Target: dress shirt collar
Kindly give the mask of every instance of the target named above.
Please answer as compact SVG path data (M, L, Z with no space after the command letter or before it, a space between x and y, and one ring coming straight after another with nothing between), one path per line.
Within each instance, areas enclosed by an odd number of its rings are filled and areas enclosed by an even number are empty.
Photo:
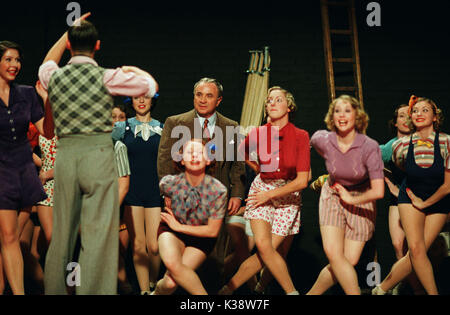
M87 64L85 63L91 64L95 66L98 66L97 62L93 59L90 57L82 55L75 55L69 60L68 64Z
M436 133L434 130L433 132L431 132L429 136L425 139L422 141L428 142L432 144L434 144ZM422 140L418 134L419 133L414 133L413 136L413 140Z
M208 118L208 128L214 127L216 123L217 119L217 115L216 111L213 115ZM206 118L202 117L196 112L196 117L198 118L201 125L202 127Z

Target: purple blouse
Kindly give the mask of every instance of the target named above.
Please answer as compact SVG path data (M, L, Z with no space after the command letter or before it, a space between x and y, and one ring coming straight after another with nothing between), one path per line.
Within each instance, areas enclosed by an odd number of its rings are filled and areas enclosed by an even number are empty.
M168 175L162 178L159 185L162 193L166 196L170 197L172 201L172 211L180 223L195 226L208 224L208 219L222 219L225 215L227 203L227 189L221 182L211 176L206 175L201 184L195 187L191 186L187 180L184 172L177 175Z
M10 87L9 103L7 107L0 98L0 162L7 162L16 165L20 165L26 162L32 162L31 148L27 136L29 125L30 122L35 123L44 117L43 108L39 102L35 91L33 87L29 86L18 85L13 83Z
M353 143L346 153L342 153L338 146L336 133L323 130L319 130L311 137L311 144L316 150L326 161L326 167L330 175L331 185L337 182L346 187L353 187L365 184L369 184L368 180L380 179L384 179L384 175L383 170L384 166L379 145L376 141L363 134L357 133Z

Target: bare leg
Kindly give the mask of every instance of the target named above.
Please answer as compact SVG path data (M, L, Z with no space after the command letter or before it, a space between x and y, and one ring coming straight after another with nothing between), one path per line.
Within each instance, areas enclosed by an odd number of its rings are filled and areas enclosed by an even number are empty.
M280 254L276 250L286 237L271 234L271 226L269 223L262 220L251 220L251 225L255 240L256 245L258 249L258 253L250 257L242 263L238 271L235 275L229 282L227 286L232 292L239 287L262 269L265 264L272 274L287 294L296 291L289 273L286 263Z
M254 243L253 237L248 237L245 232L245 225L238 223L230 223L226 225L226 227L228 232L234 245L234 252L226 257L224 265L224 271L226 278L230 275L235 272L242 262L246 260L250 256L250 252L253 248L255 244ZM256 284L256 277L252 277L247 283L252 290Z
M273 279L273 277L269 269L265 267L264 267L261 273L261 277L258 283L258 288L255 288L255 291L260 292L264 292L265 289ZM285 238L285 239L278 248L278 251L281 256L286 260L286 258L289 252L294 237L295 236L291 235Z
M161 261L159 254L158 246L157 233L160 222L160 218L161 208L145 208L145 216L146 240L148 252L149 260L149 281L155 285L158 279Z
M149 291L149 261L146 247L145 232L145 220L144 209L143 207L129 206L125 206L124 219L127 225L128 230L133 251L133 260L137 278L141 292Z
M429 248L439 234L446 221L446 214L434 214L426 216L421 212L412 207L410 204L401 204L399 207L402 223L407 237L408 245L410 249L406 255L393 266L390 273L379 286L384 291L388 291L398 283L408 276L412 271L413 264L418 277L428 294L436 294L437 290L431 265L426 253Z
M389 230L392 242L397 260L403 258L407 251L406 242L406 237L401 224L399 211L397 206L389 206Z
M341 286L346 294L359 295L360 291L356 272L354 267L358 262L365 244L365 242L354 241L345 239L345 231L340 228L332 226L321 226L321 231L324 249L330 263L320 273L318 278L313 286L307 294L310 295L317 295L322 294L338 282Z
M32 254L32 249L33 239L35 239L34 232L34 225L31 220L29 220L25 225L20 237L20 243L21 249L23 256L24 262L25 272L37 285L39 289L39 293L44 293L44 273L42 268L39 262L37 257Z
M47 246L49 246L51 240L53 225L53 207L43 206L39 205L37 208L39 220L40 224L45 236L45 238L47 242Z
M23 275L24 271L24 267L21 249L20 250L19 235L18 216L16 210L0 210L0 236L1 252L3 261L3 265L6 277L14 295L24 295L24 281Z
M208 295L202 284L200 279L195 271L204 261L207 255L198 249L190 247L185 247L184 243L173 234L169 232L166 232L161 234L159 238L160 254L163 261L167 269L167 271L163 279L161 279L158 283L154 294L170 294L174 292L179 284L189 293L193 295Z
M125 293L131 293L131 289L129 285L125 268L125 259L128 247L129 242L129 238L128 231L127 229L120 231L119 236L119 267L118 274L119 288L125 291Z
M399 211L398 206L390 206L389 211L389 229L392 242L397 260L399 260L405 256L408 250L405 233L401 224ZM414 272L407 277L408 282L415 293L419 294L419 293L423 292L423 288Z

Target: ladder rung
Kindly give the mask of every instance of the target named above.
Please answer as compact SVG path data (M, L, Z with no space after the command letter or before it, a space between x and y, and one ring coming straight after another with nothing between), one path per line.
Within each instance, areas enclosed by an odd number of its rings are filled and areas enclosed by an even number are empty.
M333 58L333 62L340 63L354 63L354 59L352 58Z
M335 90L338 91L355 91L356 89L356 87L336 87Z
M330 30L331 34L346 35L352 35L352 30L348 30L344 29L345 30L339 29L332 29Z

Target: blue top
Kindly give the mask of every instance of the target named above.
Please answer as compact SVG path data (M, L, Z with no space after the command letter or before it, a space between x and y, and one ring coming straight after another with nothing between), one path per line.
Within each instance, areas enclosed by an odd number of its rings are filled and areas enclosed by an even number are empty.
M162 129L163 125L157 120L153 118L152 119L149 123L143 123L137 120L136 117L134 117L127 120L133 134L136 128L136 126L144 124L148 124L149 126L154 127L159 131L159 136L162 131ZM125 132L126 126L126 122L124 121L120 121L115 123L112 133L112 138L115 140L119 140L123 139ZM150 132L150 136L157 134L157 133L151 130ZM142 138L141 132L140 134L139 132L136 136Z
M380 147L382 154L382 159L384 163L387 163L391 161L392 159L392 155L393 151L392 146L394 142L399 138L395 137L385 144L380 145Z

